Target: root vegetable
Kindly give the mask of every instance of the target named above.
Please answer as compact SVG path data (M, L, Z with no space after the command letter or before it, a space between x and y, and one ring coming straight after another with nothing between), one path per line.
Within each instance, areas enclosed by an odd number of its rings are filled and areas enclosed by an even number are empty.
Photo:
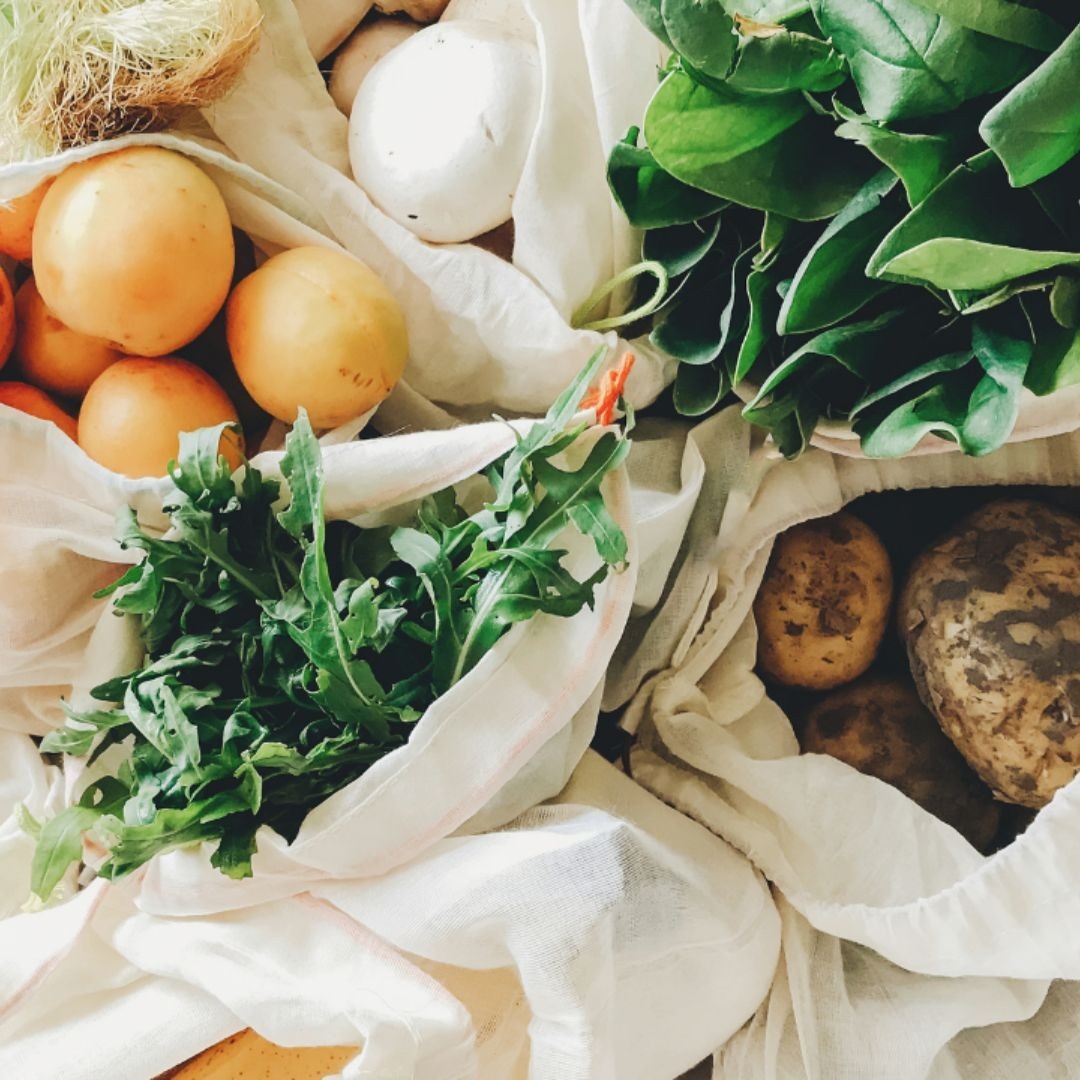
M413 36L420 28L415 22L399 19L379 18L365 21L356 31L341 50L335 60L329 83L330 93L339 109L348 117L351 113L353 104L362 83L375 65L392 50Z
M9 204L0 204L0 253L5 254L21 262L29 261L32 254L32 240L34 227L39 209L51 182L43 183L26 195L13 199Z
M913 566L899 605L899 624L920 696L969 763L1003 800L1039 809L1080 770L1080 519L1030 500L1001 500L982 507L924 552Z
M759 634L758 668L767 676L783 684L810 689L829 689L849 682L865 672L875 658L885 632L892 595L892 573L888 554L876 534L858 518L844 512L833 516L799 525L782 534L777 540L754 608Z
M452 22L423 29L378 62L362 84L353 107L350 126L350 155L356 181L386 214L424 240L440 243L464 242L498 227L511 217L513 199L522 175L540 106L540 62L534 45L490 22Z
M65 411L43 391L26 383L12 381L0 383L0 405L5 405L40 419L53 423L74 441L78 438L76 419Z
M1001 807L942 732L933 716L924 707L912 685L900 679L867 678L831 693L817 703L807 715L800 741L804 753L828 754L862 772L894 786L919 805L960 832L976 849L987 851L998 833Z
M448 0L376 0L376 6L379 11L387 15L402 14L419 23L431 23L439 20L447 7Z
M220 386L204 370L177 358L127 358L112 365L92 384L84 400L79 418L79 443L89 456L110 470L133 478L165 476L169 463L178 457L180 433L237 421L237 412ZM235 469L242 462L243 440L235 431L227 431L221 439L221 452Z
M56 180L43 201L34 232L33 261L37 287L47 307L64 324L78 333L104 340L133 355L160 356L174 352L204 331L226 299L233 272L234 248L229 215L218 189L205 173L183 155L157 147L139 146L104 155L70 167Z
M399 381L407 362L408 346L404 316L390 292L368 267L345 253L308 246L277 255L236 286L227 306L227 339L237 373L254 400L273 417L291 424L302 406L316 429L333 428L365 413L384 399Z
M64 397L81 398L100 374L124 355L104 341L79 334L69 329L49 312L39 294L34 279L30 278L23 283L15 298L18 328L14 356L22 375L32 384Z

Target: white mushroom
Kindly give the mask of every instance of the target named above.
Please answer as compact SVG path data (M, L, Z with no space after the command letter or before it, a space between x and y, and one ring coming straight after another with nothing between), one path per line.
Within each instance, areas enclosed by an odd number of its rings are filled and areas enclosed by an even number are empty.
M350 153L355 179L383 212L424 240L443 243L464 242L500 226L511 217L512 202L523 171L539 111L541 84L539 57L533 44L489 22L455 22L424 28L377 63L361 86L353 107L350 128Z
M523 0L451 0L441 18L444 23L455 21L488 21L496 23L505 29L531 40L535 40L535 33L532 21L524 5Z
M309 48L316 59L321 61L341 45L374 7L374 0L294 0Z
M346 116L350 115L360 86L375 64L393 49L411 37L420 29L419 25L409 20L386 18L371 18L361 24L338 53L334 63L329 83L330 93L338 107Z

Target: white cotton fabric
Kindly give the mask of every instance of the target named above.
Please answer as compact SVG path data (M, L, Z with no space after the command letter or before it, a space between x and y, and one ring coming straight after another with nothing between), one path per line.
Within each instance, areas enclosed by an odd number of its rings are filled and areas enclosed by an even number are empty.
M1010 1061L1040 1061L1046 1072L969 1071L978 1038L958 1039L964 1029L1026 1022L1040 1008L1051 980L1080 980L1080 780L1064 788L1015 842L987 859L957 833L896 790L825 755L800 756L791 724L755 674L757 634L751 609L775 536L796 523L833 513L860 495L884 490L987 485L1077 485L1080 481L1080 434L1009 446L985 459L948 455L874 462L811 451L795 463L783 462L765 445L727 443L722 520L714 534L689 541L688 563L708 562L714 575L669 667L642 686L624 721L639 734L632 760L634 779L745 852L784 898L784 973L754 1024L717 1058L716 1077L777 1078L895 1077L904 1080L1017 1075L1064 1076L1059 1062L1080 1073L1080 1044L1060 1032L1043 1044L1040 1019L995 1036Z
M767 888L745 859L704 829L664 806L596 756L589 753L558 800L525 813L495 833L441 839L415 860L378 878L343 877L313 881L307 891L231 910L174 916L147 905L145 879L110 887L99 881L59 908L0 919L0 1074L27 1080L144 1080L248 1025L279 1045L360 1045L359 1054L340 1074L347 1080L672 1080L740 1028L765 996L776 968L780 923Z

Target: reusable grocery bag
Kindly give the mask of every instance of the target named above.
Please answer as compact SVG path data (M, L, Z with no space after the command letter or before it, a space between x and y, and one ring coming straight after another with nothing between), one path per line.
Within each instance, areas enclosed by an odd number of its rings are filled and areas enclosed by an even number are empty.
M147 882L96 883L60 908L0 920L0 1074L27 1080L144 1080L247 1025L281 1045L363 1045L342 1077L378 1080L672 1080L740 1027L761 1001L774 975L779 922L767 888L745 859L699 826L665 807L591 753L557 801L533 809L494 833L445 838L408 864L375 879L343 878L313 882L308 891L236 910L169 915L147 903Z
M1075 854L1080 827L1080 782L1067 785L1012 844L987 859L957 833L891 787L825 755L800 755L792 725L754 672L757 639L752 607L776 535L797 523L833 513L864 494L886 490L1018 485L1076 486L1080 481L1080 434L1011 445L983 459L946 455L882 462L809 452L796 462L783 462L729 411L708 424L729 428L719 528L710 536L697 534L684 563L701 586L700 603L666 668L646 681L628 708L624 724L638 733L630 764L636 780L746 853L784 899L783 974L764 1013L718 1059L717 1076L892 1076L908 1078L968 1076L961 1065L973 1041L944 1050L962 1029L1025 1020L1039 1010L1051 980L1080 978L1080 873ZM1014 1041L1003 1032L999 1045L1048 1063L1056 1050L1020 1032ZM882 1013L881 1001L895 1002L896 1017Z
M598 347L606 341L617 360L622 350L614 335L571 327L572 314L596 289L637 260L638 237L625 222L607 188L605 166L607 153L643 108L655 85L661 49L621 0L545 0L526 4L535 26L543 86L540 114L513 209L515 239L513 264L473 244L435 245L425 243L378 210L352 179L348 154L348 122L334 105L305 41L291 0L263 0L262 41L233 91L204 114L215 134L235 157L292 191L319 214L333 238L377 272L404 309L412 350L404 387L381 411L380 428L431 423L421 404L432 401L462 417L497 409L540 414ZM643 340L633 342L638 361L627 389L636 405L653 399L670 378L670 366Z

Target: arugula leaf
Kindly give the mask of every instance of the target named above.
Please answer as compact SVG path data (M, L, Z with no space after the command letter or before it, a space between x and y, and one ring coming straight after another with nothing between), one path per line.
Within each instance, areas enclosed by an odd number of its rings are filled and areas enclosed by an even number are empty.
M70 806L45 822L41 829L31 866L32 891L42 900L48 900L72 864L81 860L83 849L83 835L96 824L101 815L96 809L80 806Z
M867 114L874 120L886 121L932 115L953 110L966 101L1003 88L1034 67L1038 55L1022 47L980 34L947 20L911 0L811 0L818 25L850 63L852 75Z
M574 421L585 389L599 373L606 354L600 349L547 413L486 471L490 498L470 515L451 488L423 499L409 524L391 531L325 521L321 449L303 413L287 439L281 465L286 491L248 464L233 477L217 455L220 428L183 439L168 505L173 527L164 540L144 534L133 512L121 519L123 543L144 552L142 564L125 572L111 590L114 608L137 621L148 651L141 668L93 689L94 698L119 707L70 713L67 725L43 741L44 750L93 757L122 741L126 752L115 772L89 787L78 805L43 825L33 871L33 889L45 899L81 852L81 837L90 827L110 851L99 873L118 879L164 851L205 840L215 844L210 863L231 878L250 875L260 827L273 828L290 842L310 810L405 742L424 709L472 669L511 625L539 615L570 617L593 603L597 585L627 561L627 540L606 508L602 484L630 451L624 432L607 430L579 449L586 425ZM598 569L579 581L562 564L566 553L554 545L568 527L591 539L598 555Z
M1053 53L1026 78L1011 89L984 117L978 132L1005 165L1011 183L1017 187L1024 187L1050 174L1080 153L1080 96L1077 92L1078 71L1080 67L1080 26L1077 26Z

